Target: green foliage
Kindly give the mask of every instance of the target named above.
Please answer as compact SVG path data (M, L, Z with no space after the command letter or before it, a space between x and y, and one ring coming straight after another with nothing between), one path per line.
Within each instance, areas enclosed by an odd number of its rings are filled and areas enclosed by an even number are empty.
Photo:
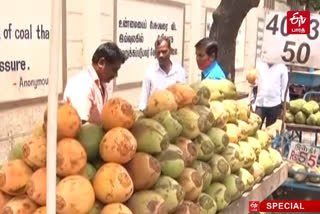
M320 8L320 0L300 0L300 3L305 5L308 7L305 9L313 8L315 10L319 10Z

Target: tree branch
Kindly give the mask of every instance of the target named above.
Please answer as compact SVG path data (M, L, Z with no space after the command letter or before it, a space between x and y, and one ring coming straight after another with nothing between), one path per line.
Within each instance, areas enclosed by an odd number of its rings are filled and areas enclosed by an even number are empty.
M235 76L235 54L236 38L240 27L243 21L247 14L253 7L257 7L261 0L221 0L221 1L217 9L212 14L213 19L213 23L211 27L209 37L217 41L219 45L219 49L218 60L222 66L226 73L231 73L231 78L234 82Z

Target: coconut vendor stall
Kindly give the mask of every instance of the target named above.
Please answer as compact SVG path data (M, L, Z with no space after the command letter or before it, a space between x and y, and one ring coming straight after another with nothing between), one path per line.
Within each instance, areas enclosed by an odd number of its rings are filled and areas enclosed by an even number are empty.
M48 105L40 125L35 126L32 135L27 137L20 143L15 144L10 152L8 160L0 169L0 213L27 214L54 213L65 214L188 214L240 213L248 213L249 200L262 201L287 179L288 167L277 150L272 148L273 129L260 130L261 120L259 116L251 111L248 103L238 99L235 84L228 80L206 80L189 84L175 84L166 89L155 92L151 95L145 111L136 111L128 101L119 97L110 98L103 107L101 126L82 122L76 110L68 103L58 103L58 71L60 47L60 21L59 15L62 7L60 1L52 1L52 19L50 46L50 65Z
M320 130L318 125L319 109L319 92L315 89L320 86L320 73L311 69L307 69L311 71L299 71L292 69L298 66L306 68L320 68L318 57L320 42L315 39L319 36L316 28L311 29L310 34L293 35L286 32L283 25L279 26L280 28L275 30L269 26L277 26L277 20L282 20L286 19L286 14L270 11L266 17L266 25L264 33L264 39L262 55L262 59L270 63L286 63L290 69L285 97L288 95L288 89L290 84L302 85L311 89L303 98L292 100L288 103L283 104L283 123L280 135L273 145L281 150L283 157L289 161L289 178L282 186L293 191L310 191L317 192L320 190L317 184L320 180L320 174L318 156L319 152L319 148L317 144L317 136ZM311 14L311 23L319 23L320 16L316 14ZM305 138L302 138L302 132L305 135L310 135L315 138L310 142L304 142ZM271 49L267 46L273 43L280 47L279 49Z
M88 123L82 124L79 116L74 108L68 103L61 103L57 109L57 139L54 143L57 153L56 171L57 179L56 193L57 213L120 213L134 214L147 213L153 214L160 213L194 213L239 213L239 207L246 212L249 200L262 200L272 193L287 177L287 165L282 160L280 153L271 147L272 138L269 131L259 130L261 118L250 110L249 105L243 101L236 99L236 89L233 83L227 80L205 80L192 84L176 84L152 94L145 111L135 111L130 103L119 97L110 98L104 106L101 126ZM46 149L51 147L45 133L50 134L50 111L54 110L49 108L44 114L43 126L35 127L34 133L19 145L24 152L11 154L9 163L3 166L0 172L8 181L0 186L3 209L24 209L21 204L27 201L34 212L35 208L46 205L46 172L44 166L48 168L48 174L52 172L46 159ZM12 178L19 169L21 179ZM54 190L48 189L49 196ZM19 148L13 148L12 152L19 150Z

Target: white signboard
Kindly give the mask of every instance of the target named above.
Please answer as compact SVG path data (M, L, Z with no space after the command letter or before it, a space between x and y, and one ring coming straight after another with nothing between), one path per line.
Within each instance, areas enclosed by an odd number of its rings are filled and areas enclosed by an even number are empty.
M148 66L155 61L154 50L155 52L154 44L157 38L162 35L168 36L171 40L171 46L173 49L173 53L171 59L175 62L182 64L184 25L184 8L176 5L167 4L163 4L155 2L150 2L131 0L117 0L116 41L120 48L126 53L129 58L122 66L116 81L117 86L123 84L134 83L141 82Z
M269 11L266 15L265 21L263 41L262 52L262 60L271 63L282 63L290 65L295 65L299 66L308 67L320 68L320 62L319 58L320 54L320 37L319 39L320 27L319 25L320 21L320 15L311 14L311 19L310 34L287 34L287 20L286 13L280 12Z
M0 89L1 93L0 98L0 102L6 102L39 97L48 96L49 57L50 29L51 0L30 0L26 1L16 0L0 0L0 13L1 15L0 24ZM59 86L59 92L62 92L62 71L60 71Z
M236 40L236 48L235 65L235 69L240 69L244 67L244 62L245 46L246 24L246 20L244 19L241 26L240 26ZM213 21L212 15L213 11L214 10L207 10L206 18L205 31L205 36L208 37L209 37L210 31Z
M317 167L317 163L319 154L319 148L311 146L311 145L303 143L296 142L292 141L291 143L290 150L288 156L288 160L294 161L295 162L306 166L310 168L312 168Z

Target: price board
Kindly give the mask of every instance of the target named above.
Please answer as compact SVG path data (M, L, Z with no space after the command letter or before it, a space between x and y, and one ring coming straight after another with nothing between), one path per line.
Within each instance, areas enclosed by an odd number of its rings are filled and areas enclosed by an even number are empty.
M266 13L264 31L262 49L262 53L261 57L263 61L270 63L282 63L290 65L295 65L299 66L308 67L320 68L320 62L319 58L320 54L320 16L315 14L311 14L310 19L310 34L287 34L287 14L283 12L270 11Z
M312 146L308 144L296 142L292 141L291 143L290 150L288 156L288 160L294 161L295 162L306 166L310 168L314 168L317 167L317 163L320 149L316 147Z

